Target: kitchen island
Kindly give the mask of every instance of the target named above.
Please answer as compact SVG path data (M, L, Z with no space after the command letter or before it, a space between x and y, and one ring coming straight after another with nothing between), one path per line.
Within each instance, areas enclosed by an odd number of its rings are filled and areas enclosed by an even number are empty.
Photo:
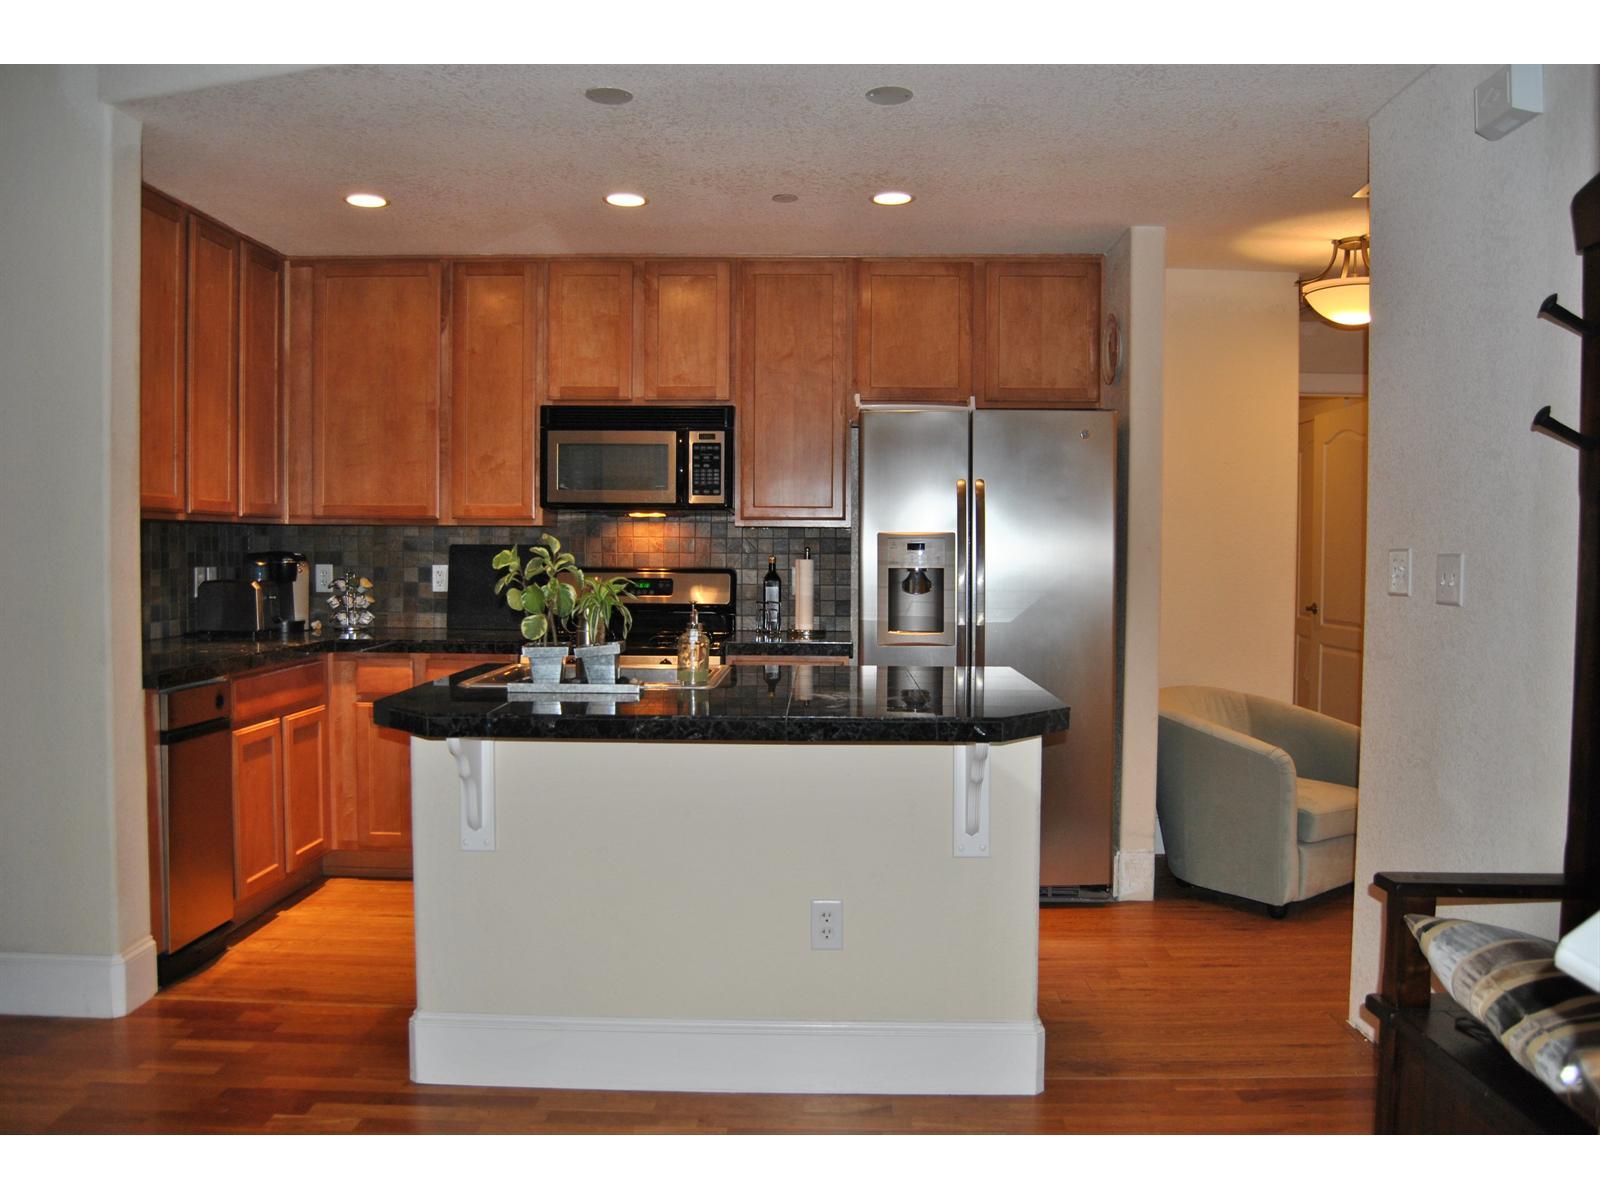
M734 667L727 685L706 691L664 689L613 705L513 703L467 689L468 671L378 701L375 721L411 733L418 1003L411 1025L412 1076L417 1082L643 1090L1032 1094L1042 1090L1044 1037L1036 1014L1040 736L1067 727L1066 706L1013 670ZM819 916L814 901L838 902Z

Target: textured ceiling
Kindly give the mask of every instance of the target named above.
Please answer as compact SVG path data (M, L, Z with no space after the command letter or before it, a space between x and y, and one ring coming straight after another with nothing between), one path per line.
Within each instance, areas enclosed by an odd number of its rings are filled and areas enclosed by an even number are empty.
M1104 251L1129 224L1165 225L1171 266L1309 270L1322 267L1332 238L1366 230L1366 205L1349 197L1367 178L1367 119L1423 70L1414 66L1001 66L566 66L327 67L128 101L123 106L143 121L146 181L291 255L480 253L875 254ZM896 108L867 103L865 90L884 83L910 87L916 98ZM582 96L592 86L626 87L637 99L618 108L596 105ZM613 210L600 197L613 190L639 190L651 199L643 210ZM388 209L358 212L341 199L355 189L389 197ZM888 186L913 192L913 205L883 210L867 199ZM800 201L778 205L770 196L787 191Z

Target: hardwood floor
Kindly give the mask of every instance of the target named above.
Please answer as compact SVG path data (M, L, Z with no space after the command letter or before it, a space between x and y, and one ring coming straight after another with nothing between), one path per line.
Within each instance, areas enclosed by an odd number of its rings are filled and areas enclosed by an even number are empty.
M1156 903L1042 910L1039 1013L1047 1028L1046 1091L1038 1097L783 1096L562 1091L422 1086L408 1080L407 1022L414 1000L409 883L334 878L298 904L269 917L219 961L119 1021L0 1017L0 1132L958 1132L1113 1133L1365 1132L1371 1128L1375 1050L1344 1022L1352 904L1348 888L1297 907L1285 921L1271 921L1258 907L1162 881Z

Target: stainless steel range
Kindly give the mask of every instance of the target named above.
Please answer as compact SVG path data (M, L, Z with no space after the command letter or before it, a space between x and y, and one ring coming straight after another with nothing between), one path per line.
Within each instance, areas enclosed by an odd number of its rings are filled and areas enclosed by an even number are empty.
M625 666L675 666L676 640L688 624L693 605L710 642L711 655L720 660L735 628L737 587L733 569L709 567L667 568L636 566L584 566L587 575L626 576L634 583L626 602L634 621L624 643ZM489 565L499 546L457 545L450 548L450 587L447 610L447 632L458 635L516 629L520 619L492 589L500 573ZM620 621L613 621L612 636L621 637Z

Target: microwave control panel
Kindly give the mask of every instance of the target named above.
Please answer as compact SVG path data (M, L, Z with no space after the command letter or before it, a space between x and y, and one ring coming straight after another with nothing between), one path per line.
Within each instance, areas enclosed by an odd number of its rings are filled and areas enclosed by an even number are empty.
M724 431L691 431L687 434L689 453L689 504L725 504L727 497L726 443Z

